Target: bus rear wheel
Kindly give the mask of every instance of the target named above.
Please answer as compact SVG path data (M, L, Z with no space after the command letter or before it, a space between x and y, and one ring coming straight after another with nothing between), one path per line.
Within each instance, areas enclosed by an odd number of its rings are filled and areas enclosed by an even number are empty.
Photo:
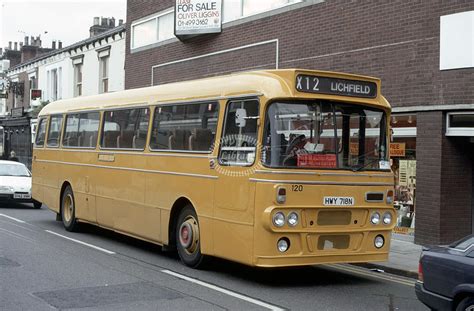
M63 193L61 204L61 211L62 221L64 226L67 231L74 232L79 230L79 224L75 216L75 204L74 195L71 187L67 186Z
M181 260L184 264L190 267L195 268L199 267L202 263L203 259L203 255L201 254L200 243L199 224L196 212L191 205L186 205L181 211L178 217L175 235L178 253Z

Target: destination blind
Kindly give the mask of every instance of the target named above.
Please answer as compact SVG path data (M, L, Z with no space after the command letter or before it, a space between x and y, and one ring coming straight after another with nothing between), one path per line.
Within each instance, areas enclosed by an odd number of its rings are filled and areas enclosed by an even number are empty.
M370 98L375 98L377 95L377 84L373 82L352 80L317 76L301 75L296 75L296 89L301 92L316 93L335 95Z

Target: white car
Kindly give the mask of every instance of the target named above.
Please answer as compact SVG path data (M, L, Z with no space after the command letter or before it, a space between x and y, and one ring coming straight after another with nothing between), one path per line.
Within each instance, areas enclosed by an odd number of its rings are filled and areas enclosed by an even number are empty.
M33 203L35 208L41 208L41 203L33 199L31 193L32 181L31 174L27 167L23 164L18 162L0 160L0 202L4 202L8 201L13 202L18 202Z

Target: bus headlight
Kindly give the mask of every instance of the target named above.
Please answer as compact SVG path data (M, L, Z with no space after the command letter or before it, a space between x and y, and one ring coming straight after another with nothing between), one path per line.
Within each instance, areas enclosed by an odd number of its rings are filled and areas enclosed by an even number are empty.
M376 213L373 213L370 220L372 224L377 225L380 221L380 214L378 212L374 212Z
M298 214L295 212L291 212L288 216L288 221L287 219L288 225L293 227L297 225L298 223Z
M379 249L383 247L384 245L384 240L383 236L379 235L377 236L376 237L374 241L374 246Z
M388 212L384 214L383 217L383 223L387 225L391 224L392 220L392 217L390 213Z
M285 223L285 216L282 212L278 212L273 215L273 224L277 227L282 227Z
M283 253L284 252L285 252L289 249L290 245L290 243L288 239L286 238L282 238L278 240L277 245L278 250Z

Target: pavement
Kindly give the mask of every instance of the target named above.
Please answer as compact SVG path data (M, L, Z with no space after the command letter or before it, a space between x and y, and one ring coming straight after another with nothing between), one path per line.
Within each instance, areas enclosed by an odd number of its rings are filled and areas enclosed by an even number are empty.
M414 237L409 235L397 234L393 233L391 241L391 247L388 261L382 262L358 264L357 265L372 269L376 271L389 273L411 278L418 279L418 266L419 260L422 250L422 246L414 244Z

